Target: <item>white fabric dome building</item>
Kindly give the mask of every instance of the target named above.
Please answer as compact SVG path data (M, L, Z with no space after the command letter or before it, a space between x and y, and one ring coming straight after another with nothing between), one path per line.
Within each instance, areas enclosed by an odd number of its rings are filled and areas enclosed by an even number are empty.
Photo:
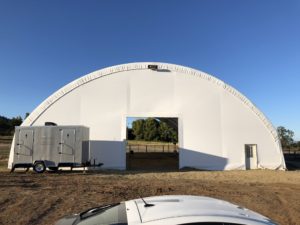
M98 161L104 163L103 168L118 169L126 169L126 153L125 149L126 129L126 118L132 117L178 118L178 124L179 168L190 167L200 169L213 170L254 169L260 168L267 169L285 169L285 164L279 138L276 130L262 112L257 109L253 103L231 86L212 76L200 71L185 67L171 64L152 63L134 63L115 66L96 71L80 78L68 84L49 97L36 108L24 122L21 126L31 126L44 125L48 120L61 125L83 125L90 128L90 153ZM9 162L11 166L13 155L13 149L12 147Z

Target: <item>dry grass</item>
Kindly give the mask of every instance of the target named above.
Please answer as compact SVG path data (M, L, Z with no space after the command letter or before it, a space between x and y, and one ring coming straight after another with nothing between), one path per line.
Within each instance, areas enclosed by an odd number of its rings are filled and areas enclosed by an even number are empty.
M137 141L133 140L135 141L127 141L127 144L126 149L127 153L132 152L138 153L147 152L157 153L166 152L172 153L173 152L177 152L178 150L178 145L172 143L162 142L153 142L141 141Z
M36 174L31 172L27 173L20 172L10 173L6 170L8 153L10 148L10 142L6 140L0 146L0 169L2 165L0 173L0 224L15 225L32 225L43 224L48 225L53 224L56 220L65 215L82 211L88 208L106 203L117 202L145 196L182 194L211 196L229 201L251 209L271 218L282 225L300 225L300 171L285 172L281 171L235 171L203 172L197 171L175 172L122 172L78 173L73 172Z
M7 168L7 164L9 155L10 148L12 140L12 137L10 136L0 136L0 170L6 169Z
M147 141L143 141L133 140L129 140L126 142L130 145L173 145L173 143L169 142L163 142Z
M16 224L29 225L42 224L49 225L64 215L82 211L88 208L107 203L123 201L141 196L167 195L181 194L210 196L226 200L246 207L267 216L283 225L295 225L300 224L300 172L266 171L238 171L214 172L186 171L188 172L125 172L77 173L66 172L58 174L52 173L39 174L29 173L14 173L0 172L0 224Z

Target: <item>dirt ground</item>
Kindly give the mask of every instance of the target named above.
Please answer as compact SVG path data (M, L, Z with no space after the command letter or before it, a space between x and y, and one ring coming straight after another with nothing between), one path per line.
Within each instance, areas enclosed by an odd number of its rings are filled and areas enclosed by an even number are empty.
M27 173L20 172L12 173L5 171L0 171L0 224L7 224L34 225L38 224L51 225L62 216L82 211L88 208L108 203L117 202L144 196L184 194L210 196L230 201L258 212L283 225L300 225L300 171L241 171L205 172L197 171L175 172L105 172L94 173L70 172L35 174L31 172Z
M258 212L283 225L300 225L300 170L294 171L232 171L208 172L196 171L174 172L161 172L157 171L153 172L90 172L86 173L78 172L69 172L36 174L32 172L25 173L23 172L9 173L6 168L11 140L2 139L0 141L0 225L35 225L39 224L48 225L52 224L62 216L82 211L95 206L137 198L141 196L168 195L180 194L199 195L214 197L229 201L240 205ZM136 167L134 163L130 161L131 167Z

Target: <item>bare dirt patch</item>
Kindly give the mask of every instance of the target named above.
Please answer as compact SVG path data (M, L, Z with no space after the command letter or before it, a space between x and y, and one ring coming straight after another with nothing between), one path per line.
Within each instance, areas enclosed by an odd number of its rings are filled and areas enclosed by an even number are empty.
M50 225L62 216L82 211L88 208L103 204L122 201L145 196L182 194L211 196L229 201L243 206L258 212L270 218L283 225L289 224L293 225L300 224L300 171L289 172L275 171L245 171L211 172L190 171L184 172L128 172L76 173L65 172L60 174L54 173L47 173L41 174L16 172L11 174L3 171L0 174L0 224L17 224L28 225L41 224Z

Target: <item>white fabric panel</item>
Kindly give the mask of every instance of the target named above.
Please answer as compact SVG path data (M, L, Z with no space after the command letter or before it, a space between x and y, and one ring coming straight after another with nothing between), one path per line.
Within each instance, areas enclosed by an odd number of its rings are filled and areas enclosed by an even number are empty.
M114 74L116 75L100 78L88 83L82 87L81 102L81 122L85 124L90 128L90 140L104 140L121 141L121 132L122 116L126 111L126 104L127 100L126 91L126 77L121 74Z
M94 140L90 141L90 158L92 165L95 159L95 164L102 163L104 164L100 168L107 169L114 169L125 170L126 168L126 157L125 146L125 142L117 141L92 141Z
M162 114L172 112L174 105L174 77L172 73L166 72L160 72L149 70L138 71L128 72L124 73L125 76L129 76L128 87L127 85L129 95L128 110L128 114L143 113L155 113Z
M45 122L54 122L60 125L70 125L74 124L78 125L82 125L80 122L81 118L80 116L81 100L81 96L82 90L83 89L79 88L73 91L59 100L53 105L46 110L45 113L42 113L35 122L34 125L44 125Z
M245 144L257 144L258 152L258 163L261 168L275 168L280 167L282 163L281 159L281 155L278 147L274 141L273 137L265 128L261 121L257 119L256 115L251 112L240 100L223 89L222 98L222 127L223 145L223 149L227 151L228 163L227 168L232 169L235 164L238 169L240 164L245 161Z
M225 83L207 74L188 68L170 64L156 63L162 71L158 71L147 69L148 63L133 63L107 68L89 74L72 82L56 92L35 109L33 113L24 121L23 125L42 125L47 121L51 121L61 125L83 125L90 128L91 150L92 156L104 164L104 168L126 169L125 149L123 141L126 137L126 117L177 117L179 122L179 137L180 157L179 164L180 168L189 167L211 170L245 169L245 144L257 144L258 164L259 168L280 169L285 169L281 147L278 141L277 132L266 118L247 98ZM11 151L9 165L12 163L13 149Z

